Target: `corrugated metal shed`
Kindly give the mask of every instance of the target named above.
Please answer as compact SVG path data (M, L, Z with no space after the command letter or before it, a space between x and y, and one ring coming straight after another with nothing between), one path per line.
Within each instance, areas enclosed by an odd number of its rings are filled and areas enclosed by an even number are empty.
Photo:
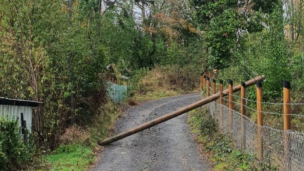
M30 131L31 131L32 127L32 108L35 107L36 107L42 104L42 102L26 100L16 99L12 99L8 98L0 97L0 117L7 117L10 119L18 119L18 123L20 127L21 126L21 122L22 116L23 114L23 120L26 122L24 126Z

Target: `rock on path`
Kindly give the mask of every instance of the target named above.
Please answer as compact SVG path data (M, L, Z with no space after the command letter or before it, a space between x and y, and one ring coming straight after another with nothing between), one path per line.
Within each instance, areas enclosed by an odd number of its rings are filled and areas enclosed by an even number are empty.
M101 155L98 163L93 170L96 171L204 171L211 170L207 159L203 159L199 152L190 132L190 129L187 123L187 115L182 115L180 116L131 136L106 146L104 151ZM200 99L199 94L190 94L186 95L168 98L147 102L139 106L132 107L121 116L123 117L116 122L115 134L121 132L145 122L161 116L165 114L190 104Z

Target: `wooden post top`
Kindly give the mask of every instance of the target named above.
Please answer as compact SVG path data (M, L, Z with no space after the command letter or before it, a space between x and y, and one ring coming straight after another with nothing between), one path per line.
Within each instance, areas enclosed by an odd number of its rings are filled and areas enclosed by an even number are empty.
M244 87L246 87L246 83L245 82L241 82L241 86Z
M259 80L256 84L256 85L258 88L262 88L262 82L260 81Z
M233 85L233 82L230 78L228 81L228 84Z
M290 89L290 82L286 81L283 81L283 87L289 89Z

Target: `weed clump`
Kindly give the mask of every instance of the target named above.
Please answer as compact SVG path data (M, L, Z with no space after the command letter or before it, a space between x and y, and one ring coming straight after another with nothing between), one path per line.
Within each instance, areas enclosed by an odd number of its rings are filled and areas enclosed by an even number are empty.
M209 117L206 109L201 108L190 112L190 116L188 121L191 126L193 134L194 132L197 140L200 145L203 152L210 154L210 160L214 163L214 167L215 171L244 170L252 171L254 170L258 170L255 157L245 154L244 154L239 150L234 147L232 142L228 135L224 135L219 133L217 127L218 129L217 123L213 119Z
M67 145L68 144L75 144L83 142L89 138L90 137L90 133L84 129L76 125L75 125L66 129L64 134L60 136L60 143L63 144Z

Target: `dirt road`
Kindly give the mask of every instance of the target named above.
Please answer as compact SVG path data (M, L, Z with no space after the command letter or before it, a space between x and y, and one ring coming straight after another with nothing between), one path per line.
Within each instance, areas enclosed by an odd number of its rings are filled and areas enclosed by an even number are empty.
M201 171L210 170L210 168L207 160L199 154L199 152L190 132L190 129L187 123L187 115L183 115L178 117L144 131L121 140L105 147L104 151L101 155L98 163L93 170L96 171ZM192 103L200 99L199 94L190 94L188 95L179 96L148 102L131 108L123 114L121 119L117 121L115 131L117 133L121 132L145 122L153 119Z

